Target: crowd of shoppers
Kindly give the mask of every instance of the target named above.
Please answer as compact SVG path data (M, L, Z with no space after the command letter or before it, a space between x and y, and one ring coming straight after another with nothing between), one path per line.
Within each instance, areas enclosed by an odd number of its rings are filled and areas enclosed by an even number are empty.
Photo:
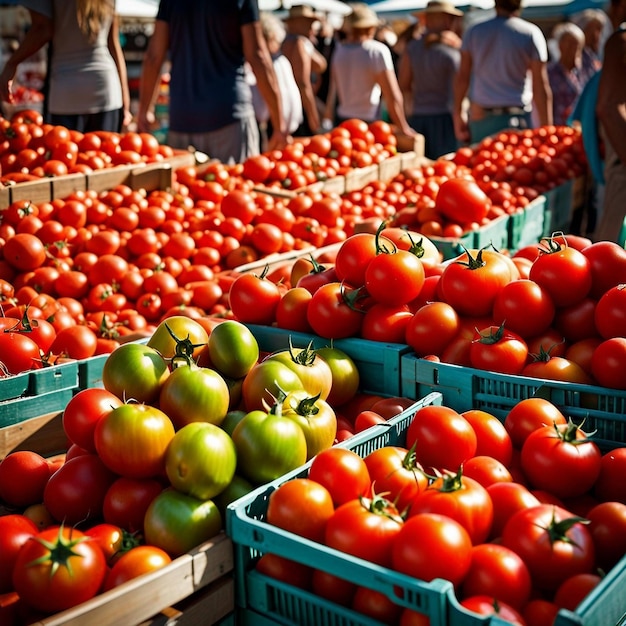
M353 11L337 27L306 3L292 6L283 20L260 13L257 0L220 1L160 0L153 33L143 61L136 128L147 132L154 129L154 107L165 60L170 64L168 144L181 149L191 146L225 162L240 162L264 149L281 148L295 136L307 136L329 129L347 118L388 119L405 135L424 134L427 157L435 158L504 129L571 123L572 112L591 91L593 112L604 157L602 177L606 178L607 192L595 237L615 239L622 222L626 191L626 109L625 83L626 36L620 25L626 18L626 0L611 0L609 15L598 9L588 9L557 25L548 39L539 27L521 16L523 0L495 0L495 15L463 29L463 13L448 0L430 0L404 32L397 33L363 2L350 3ZM12 82L19 64L43 46L49 44L49 89L46 100L50 122L82 130L124 128L131 119L126 73L113 0L22 0L31 13L32 27L0 73L0 98L10 102Z

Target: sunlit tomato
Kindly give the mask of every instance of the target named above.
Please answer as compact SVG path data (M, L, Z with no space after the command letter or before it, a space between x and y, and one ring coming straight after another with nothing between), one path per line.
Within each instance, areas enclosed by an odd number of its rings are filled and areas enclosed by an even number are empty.
M268 502L267 515L267 522L285 530L318 542L323 542L327 522L334 512L333 502L330 494L324 486L312 480L305 478L297 478L285 482L272 492Z
M229 303L235 318L241 322L268 325L274 323L276 310L282 294L278 285L266 278L267 268L259 276L252 273L242 273L232 284L229 293Z
M309 468L308 477L326 488L330 493L336 507L365 495L369 492L371 482L368 469L363 458L354 452L344 448L333 447L319 453L313 460Z
M537 588L553 591L565 580L575 574L592 572L594 565L594 549L591 533L579 520L566 510L558 506L547 504L541 505L519 511L512 516L505 525L502 534L502 544L516 552L525 562L531 574L533 581Z
M368 264L377 254L378 246L387 245L390 249L394 246L390 241L383 237L377 240L376 235L369 233L358 233L350 237L342 244L337 252L335 263L335 269L339 281L344 281L349 285L356 287L363 286L365 281L365 274Z
M39 369L42 365L42 357L39 347L36 342L25 334L17 332L2 332L0 335L0 362L4 365L3 370L10 374L17 374L34 369Z
M368 292L376 301L390 305L407 304L419 296L425 279L424 267L418 257L411 252L403 250L391 250L387 252L381 251L368 264L365 272L364 283Z
M6 593L12 590L12 572L20 549L27 541L38 533L39 529L33 521L24 515L18 514L7 514L0 517L0 594Z
M405 335L406 343L411 346L418 356L436 355L440 356L446 347L458 334L460 330L460 322L458 314L452 306L444 302L428 302L417 310L407 325Z
M337 339L358 336L363 322L363 310L360 305L359 300L363 295L360 289L354 289L344 283L334 282L322 286L314 293L307 310L307 320L316 334L329 339Z
M102 417L97 423L94 435L95 446L99 456L107 467L119 475L134 478L145 478L161 476L165 468L165 458L166 450L175 433L171 420L159 409L146 404L128 403L114 409Z
M593 354L591 364L591 370L594 377L600 385L616 389L626 389L626 382L623 375L624 369L626 365L626 338L622 337L613 337L604 341L598 345Z
M455 410L445 406L429 405L419 410L416 414L407 431L406 438L406 445L409 449L414 446L417 460L430 472L430 468L456 470L468 459L476 453L477 439L476 434L468 421Z
M461 414L471 425L477 437L477 442L476 455L489 456L499 461L505 466L509 466L511 462L513 453L513 445L509 434L501 421L493 415L483 410L472 409L461 413Z
M259 347L255 336L247 326L235 320L226 320L216 325L210 332L208 344L208 349L211 365L224 376L234 379L239 379L245 376L259 360Z
M480 223L486 216L491 206L491 202L489 198L475 181L465 178L451 178L440 185L435 201L435 206L438 212L451 221L462 224L474 222Z
M36 609L48 613L55 613L75 606L92 598L99 592L106 574L106 562L104 554L95 541L88 540L82 532L75 528L54 526L42 531L24 545L20 551L13 572L13 581L15 589L23 600Z
M28 233L18 233L6 241L2 249L3 259L13 267L20 271L29 271L41 266L45 262L46 256L45 247L39 238L35 235Z
M97 345L97 337L94 331L86 325L82 324L74 324L74 325L58 330L50 349L52 353L65 356L74 359L85 359L94 356Z
M511 409L505 418L504 425L512 440L514 447L521 450L523 443L532 432L546 425L561 424L567 424L566 418L556 406L547 400L537 397L522 400L516 403Z
M139 576L162 568L168 565L172 560L170 556L163 550L154 546L143 545L134 547L123 554L118 558L107 574L103 586L103 590L107 591Z
M423 513L411 517L404 523L394 542L392 549L392 564L394 569L400 572L428 582L436 578L440 578L451 581L454 585L459 585L466 575L471 565L471 554L472 544L468 533L459 523L447 516L429 513Z

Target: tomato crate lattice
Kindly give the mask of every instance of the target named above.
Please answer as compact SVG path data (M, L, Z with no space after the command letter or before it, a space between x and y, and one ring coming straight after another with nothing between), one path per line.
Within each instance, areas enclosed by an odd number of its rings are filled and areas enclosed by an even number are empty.
M556 232L569 232L569 225L570 227L574 189L574 178L545 192L547 201L544 224L544 236L549 236Z
M585 432L595 432L593 439L604 450L626 445L626 392L596 386L502 374L444 363L437 363L418 358L414 354L403 356L401 360L402 395L413 397L435 391L442 393L445 405L461 412L471 409L480 409L488 412L503 420L513 406L522 400L531 397L543 397L558 406L565 416L584 423Z
M500 251L505 250L509 248L509 215L505 214L490 221L486 224L474 231L474 248L479 249L490 246Z
M547 198L544 196L539 196L521 210L511 214L508 221L509 239L509 251L514 252L528 245L538 244L543 235Z
M409 346L402 344L393 344L353 338L331 340L313 334L294 332L274 327L246 324L250 329L257 340L260 350L264 352L273 352L288 349L290 340L294 348L304 348L311 344L313 348L332 346L343 351L353 359L359 371L360 379L360 389L365 392L374 393L383 393L387 395L396 396L400 395L400 359L403 354L410 350Z
M381 626L379 622L299 588L266 576L255 570L256 561L264 554L271 553L314 567L383 593L399 604L428 615L431 626L503 626L508 623L495 616L481 616L464 609L457 600L451 582L438 579L426 582L359 559L283 530L265 522L270 495L284 482L307 476L311 461L302 467L250 493L228 506L226 514L226 533L232 539L235 559L236 594L235 598L237 621L245 626L277 624L285 626ZM618 623L626 610L626 557L623 557L574 612L562 609L554 622L555 626L605 626ZM386 445L405 445L407 430L416 412L425 406L443 403L441 393L432 393L385 424L375 426L338 445L354 450L362 457Z

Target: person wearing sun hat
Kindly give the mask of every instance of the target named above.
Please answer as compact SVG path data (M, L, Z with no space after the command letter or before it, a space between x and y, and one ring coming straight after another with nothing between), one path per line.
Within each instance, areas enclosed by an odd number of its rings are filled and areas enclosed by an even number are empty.
M453 93L454 79L460 63L460 54L461 39L456 33L456 23L464 13L447 0L430 0L424 10L413 14L423 21L425 29L419 38L409 41L401 57L399 65L399 83L408 105L408 121L412 128L425 137L425 157L432 159L456 150L458 145L454 129L453 112Z
M281 47L281 51L291 64L294 76L300 92L305 119L299 128L294 132L294 136L309 136L318 132L321 125L313 84L317 78L327 70L327 59L315 48L312 38L312 26L322 17L308 5L293 5L284 19L287 30L287 34Z
M326 107L324 125L328 126L351 118L361 119L369 123L382 118L381 106L383 99L390 118L402 133L411 136L416 134L406 119L402 94L397 79L391 53L387 45L374 39L375 34L380 22L376 13L365 4L354 4L352 13L344 19L343 29L346 33L346 40L337 46L331 62L331 85Z

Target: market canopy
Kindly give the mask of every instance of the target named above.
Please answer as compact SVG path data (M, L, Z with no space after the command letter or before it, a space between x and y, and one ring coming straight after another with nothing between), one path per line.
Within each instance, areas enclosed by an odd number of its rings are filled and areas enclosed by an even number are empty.
M282 9L288 9L295 5L306 4L319 12L328 13L332 13L345 16L351 13L352 9L348 4L339 0L259 0L259 9L265 11L272 11Z
M149 18L153 19L156 17L159 4L159 0L116 0L116 13L120 16L126 18Z

